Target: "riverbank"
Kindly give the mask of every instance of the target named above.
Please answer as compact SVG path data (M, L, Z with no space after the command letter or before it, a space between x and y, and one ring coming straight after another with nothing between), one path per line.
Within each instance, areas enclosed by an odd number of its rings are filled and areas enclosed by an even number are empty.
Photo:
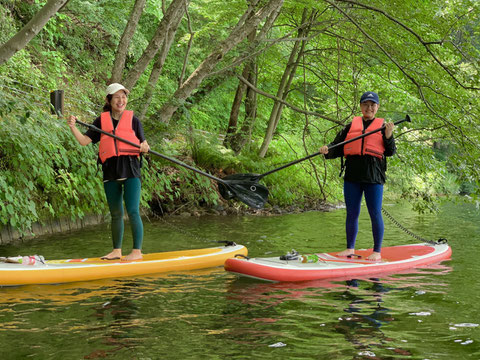
M41 223L34 223L31 230L25 234L9 225L6 225L0 228L0 245L29 241L39 236L59 233L77 230L90 226L97 225L108 220L108 216L98 215L90 215L80 219L75 220L67 219L53 219L45 221Z
M181 217L187 218L190 217L215 216L241 216L245 215L262 216L268 217L289 214L296 214L311 211L319 211L323 212L335 210L344 206L341 205L329 204L321 201L317 201L304 206L290 206L283 208L276 205L272 206L268 205L262 209L255 209L229 202L225 202L214 207L210 208L180 206L173 211L168 213L163 213L157 208L142 214L146 217L161 218L168 220L168 218ZM98 225L109 221L109 215L88 215L81 219L72 220L64 218L62 219L52 219L33 224L31 230L25 234L9 225L4 226L0 228L0 245L30 241L40 236L79 230L86 227Z
M309 211L332 211L344 207L341 205L331 204L319 201L320 202L313 203L303 206L296 206L292 205L284 208L276 205L272 206L267 206L262 209L254 209L243 206L231 206L220 204L212 208L207 209L203 208L198 208L188 211L182 211L181 207L166 216L180 216L185 217L211 215L223 216L236 215L247 215L270 216L301 213ZM154 212L153 216L162 216L162 214L155 214Z

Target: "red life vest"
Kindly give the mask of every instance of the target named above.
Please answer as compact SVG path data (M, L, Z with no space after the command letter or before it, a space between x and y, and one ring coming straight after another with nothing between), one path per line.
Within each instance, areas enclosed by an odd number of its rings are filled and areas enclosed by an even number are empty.
M378 132L344 145L344 156L353 155L371 155L379 158L383 158L385 150L385 145L384 145L382 132L378 130ZM368 127L368 129L363 129L363 119L359 115L358 117L354 117L350 128L345 140L351 139L368 132L365 130L372 131L382 127L384 123L384 119L376 117Z
M136 144L140 145L140 141L136 136L132 127L133 111L125 110L122 115L115 129L114 128L110 112L105 112L101 113L101 129ZM99 149L99 156L102 163L104 163L108 158L123 155L135 155L139 156L140 152L140 149L101 133Z

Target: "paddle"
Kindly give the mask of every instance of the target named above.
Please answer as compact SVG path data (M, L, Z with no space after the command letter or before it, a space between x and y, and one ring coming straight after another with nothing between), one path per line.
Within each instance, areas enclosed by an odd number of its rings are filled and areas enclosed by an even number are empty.
M244 180L240 182L235 179L228 179L228 177L221 179L186 164L180 161L149 149L149 153L160 157L166 160L193 171L199 174L207 177L217 182L220 194L227 200L236 198L251 207L258 209L263 207L268 197L268 189L264 186L255 182ZM63 113L64 94L63 90L57 90L52 92L50 97L52 108L52 112L61 118ZM92 130L128 144L135 147L140 148L140 145L134 143L98 128L96 126L82 122L78 120L76 122Z
M258 183L259 180L264 177L278 171L321 154L321 152L316 152L300 159L295 160L284 165L274 169L262 174L233 174L222 179L227 179L230 181L235 181L239 184L245 183L246 184L253 184ZM385 129L385 124L381 127L376 129L348 140L338 143L328 147L329 150L342 146L349 143L360 139ZM394 124L397 125L404 122L411 122L409 115L406 115L405 119L400 120L395 122Z

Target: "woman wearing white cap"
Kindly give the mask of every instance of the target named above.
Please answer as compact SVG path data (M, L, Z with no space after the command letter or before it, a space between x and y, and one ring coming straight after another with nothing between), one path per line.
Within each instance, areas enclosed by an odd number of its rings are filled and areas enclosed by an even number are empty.
M396 148L393 134L394 124L390 122L386 124L384 130L344 145L333 148L329 153L329 147L384 126L384 119L375 117L380 105L378 95L374 92L365 92L360 98L360 108L363 116L356 117L340 132L329 146L324 146L319 150L329 159L345 156L344 196L346 205L346 227L347 249L338 254L342 256L354 255L355 242L358 231L358 220L360 212L362 196L364 196L371 220L374 243L373 251L368 260L377 261L381 259L381 249L384 232L384 225L381 211L383 195L383 185L386 179L386 157L394 155Z
M111 215L111 220L113 251L101 258L107 260L121 259L129 261L142 259L143 225L139 210L141 191L140 171L141 165L140 153L145 153L149 152L149 146L145 138L141 122L133 115L133 111L126 110L129 92L123 85L115 83L108 86L106 90L106 101L101 116L95 119L93 126L140 145L140 149L122 142L90 129L83 135L75 125L77 117L71 115L67 121L70 128L77 141L83 146L93 143L100 142L99 149L99 161L102 165L104 188ZM122 246L124 229L123 214L123 201L129 217L132 230L133 240L133 248L130 254L122 259Z

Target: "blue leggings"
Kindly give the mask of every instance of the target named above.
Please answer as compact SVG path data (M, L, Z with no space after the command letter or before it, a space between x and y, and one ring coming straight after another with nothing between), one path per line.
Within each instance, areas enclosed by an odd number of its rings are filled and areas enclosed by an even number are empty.
M131 227L133 239L133 249L141 249L143 241L143 223L140 214L139 209L141 190L141 182L139 178L129 178L123 181L109 181L104 183L104 188L111 215L111 224L113 247L115 249L121 249L123 240L124 230L124 226L123 215L124 217L123 200L125 204Z
M354 249L356 238L358 231L358 221L360 213L362 196L364 194L368 211L371 219L373 239L374 239L374 251L380 253L384 234L384 225L381 208L382 208L383 188L383 184L377 184L361 183L344 181L344 195L346 206L347 215L346 218L346 226L347 248L350 249Z

